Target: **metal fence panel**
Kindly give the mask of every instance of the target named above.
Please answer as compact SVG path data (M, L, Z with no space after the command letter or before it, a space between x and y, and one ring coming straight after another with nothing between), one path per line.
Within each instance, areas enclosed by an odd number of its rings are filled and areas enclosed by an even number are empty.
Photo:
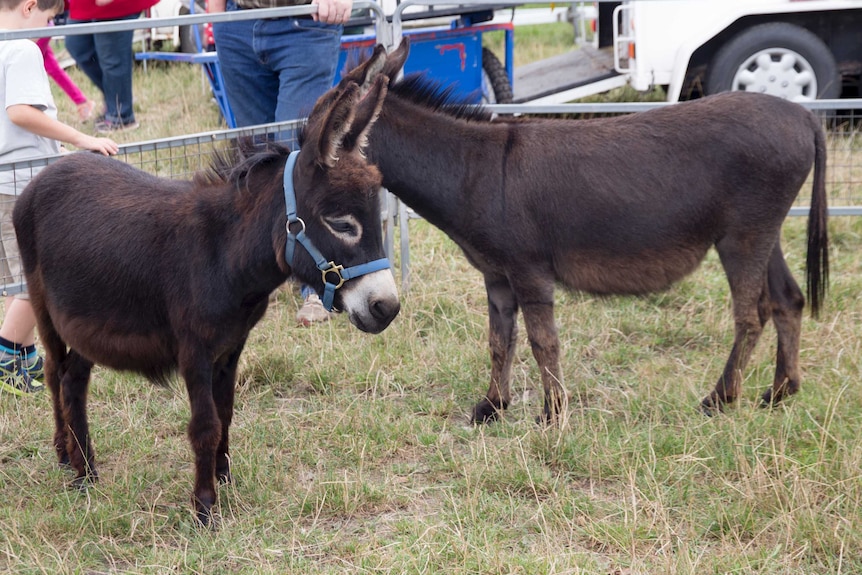
M819 100L800 104L812 110L821 117L827 134L828 162L826 181L829 194L829 215L862 215L862 145L862 99L845 99L841 100ZM664 102L616 102L612 103L588 103L553 105L509 104L490 105L485 107L499 114L521 114L562 116L588 119L621 114L641 112L651 109L675 104ZM806 194L801 193L789 215L806 215L808 198Z
M304 121L298 120L264 125L251 128L222 130L148 141L121 146L116 158L149 173L166 178L191 180L195 172L206 169L214 153L238 138L246 136L281 142L293 148L298 147L297 139ZM64 156L59 155L0 165L0 210L11 210L11 206L32 178L47 165ZM2 246L15 242L15 233L10 221L0 221L0 269L20 269L20 262L15 258L7 258ZM18 273L2 282L2 296L23 292L25 288L23 275ZM62 190L57 190L57 194L63 194Z
M222 130L137 143L122 146L117 158L155 175L178 179L191 179L194 173L207 167L213 152L240 136L265 137L295 147L302 121L292 121L242 129ZM830 215L862 215L862 109L862 101L831 101L828 108L825 102L816 102L817 113L822 116L827 133L829 159L826 179L830 205ZM576 104L548 107L521 105L497 105L489 107L498 113L549 114L588 118L638 111L667 104ZM383 199L387 254L393 259L394 224L400 222L400 256L402 281L406 288L409 270L409 220L414 216L405 206L398 206L395 198L387 197ZM0 165L0 184L18 195L35 172L62 156L58 156ZM24 288L24 279L20 275L2 285L2 295L20 293ZM789 215L807 215L809 194L801 193ZM0 235L5 243L13 241L14 231L8 223L0 222ZM6 255L0 251L0 270L6 265L14 268L17 262L7 260ZM0 196L0 210L4 202L14 202L14 195Z
M818 101L803 104L821 114L828 133L829 159L827 179L831 215L862 215L862 169L859 158L859 135L862 118L862 99ZM210 157L219 143L246 134L259 135L284 141L294 146L299 121L257 127L253 129L223 130L122 146L119 158L148 172L169 178L190 179L194 172L206 167ZM169 18L68 25L62 28L65 35L172 25L184 25L253 18L308 14L316 11L316 5L214 14L196 14ZM629 113L669 104L665 103L597 103L550 106L522 105L493 105L489 109L502 114L536 114L575 115L579 117L598 117L610 114ZM392 236L396 219L400 221L400 248L402 279L406 283L409 267L409 221L413 213L389 196L384 202L387 253L392 258L394 249ZM34 173L57 158L42 158L11 164L0 164L0 186L8 191L0 199L0 209L10 206ZM374 12L378 40L391 47L399 35L394 33L404 7L409 4L435 3L441 0L411 0L401 5L394 18L395 26L388 24L379 6L373 2L356 2L354 8L368 8ZM56 27L26 30L0 31L0 41L13 38L51 36L58 34ZM18 293L24 289L23 277L18 276L0 284L4 295ZM789 214L806 215L809 195L802 193ZM0 238L7 242L13 241L14 233L10 224L0 222ZM477 0L470 4L499 4L508 0ZM0 266L14 264L0 250Z

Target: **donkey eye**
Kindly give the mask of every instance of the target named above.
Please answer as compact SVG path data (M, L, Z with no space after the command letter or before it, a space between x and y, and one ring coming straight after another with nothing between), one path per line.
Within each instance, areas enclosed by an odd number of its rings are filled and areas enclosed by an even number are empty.
M324 221L334 235L339 236L343 241L354 242L361 236L362 229L360 224L353 216L345 215L346 216L331 217L325 218Z
M355 228L351 222L345 221L331 221L330 224L334 231L341 233L355 234Z

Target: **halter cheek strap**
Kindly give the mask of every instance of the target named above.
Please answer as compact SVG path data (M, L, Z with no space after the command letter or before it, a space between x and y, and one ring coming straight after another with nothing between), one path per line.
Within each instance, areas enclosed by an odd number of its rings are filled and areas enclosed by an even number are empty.
M299 151L290 152L284 170L284 190L287 220L286 226L287 236L285 254L285 261L292 266L297 241L308 252L321 272L324 285L324 295L322 302L327 311L331 311L335 293L346 281L374 272L391 268L388 258L382 258L366 263L346 268L326 259L314 245L310 238L305 233L305 222L296 215L296 197L293 182L293 173ZM291 224L298 224L300 228L295 235L291 230ZM334 275L333 281L329 281L330 275Z

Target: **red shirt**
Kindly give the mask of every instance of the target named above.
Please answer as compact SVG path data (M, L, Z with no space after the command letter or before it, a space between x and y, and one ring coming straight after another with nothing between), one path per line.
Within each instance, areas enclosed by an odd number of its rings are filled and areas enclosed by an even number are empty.
M129 16L136 13L142 12L147 9L156 4L159 0L114 0L104 5L100 6L96 4L96 0L70 0L69 5L71 18L77 20L109 20Z

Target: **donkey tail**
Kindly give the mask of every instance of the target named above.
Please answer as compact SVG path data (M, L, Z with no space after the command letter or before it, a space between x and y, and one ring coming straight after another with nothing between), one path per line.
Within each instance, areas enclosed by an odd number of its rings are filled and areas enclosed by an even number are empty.
M812 195L810 205L807 229L807 239L806 282L807 294L811 309L812 316L817 317L828 286L829 274L829 268L827 218L827 203L825 179L827 156L825 134L819 118L813 112L810 116L815 138L815 153Z

